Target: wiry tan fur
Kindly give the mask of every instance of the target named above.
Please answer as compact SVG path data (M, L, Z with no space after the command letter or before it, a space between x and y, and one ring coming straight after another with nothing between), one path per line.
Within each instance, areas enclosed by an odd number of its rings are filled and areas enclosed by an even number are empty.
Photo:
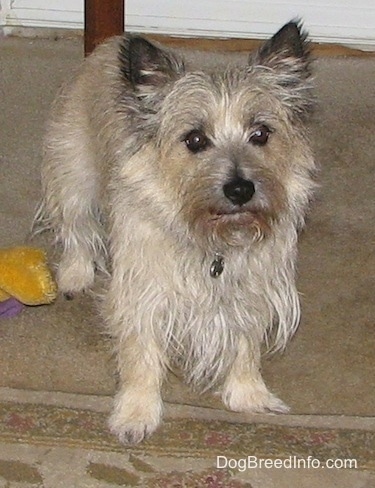
M57 276L60 291L71 294L92 287L96 267L108 270L110 277L102 306L102 315L114 340L118 361L120 382L110 423L111 430L124 442L139 442L158 427L162 413L160 389L167 368L176 361L182 367L187 381L202 389L221 388L223 401L230 410L253 412L273 411L285 412L288 408L266 388L259 371L262 341L272 341L275 348L283 348L298 325L300 312L295 283L295 263L298 230L302 227L313 187L312 174L315 168L305 129L305 121L311 106L309 54L305 36L297 24L289 23L249 59L248 65L210 71L187 71L179 56L136 37L117 37L103 44L85 62L73 82L63 89L54 106L47 133L42 171L43 200L36 219L38 223L53 230L64 249ZM222 187L237 175L255 183L255 194L244 204L234 204L224 195ZM191 151L186 141L192 130L199 130L210 142L202 149ZM254 143L254 131L265 126L271 130L265 145ZM224 259L224 271L217 278L210 276L210 269L217 255Z

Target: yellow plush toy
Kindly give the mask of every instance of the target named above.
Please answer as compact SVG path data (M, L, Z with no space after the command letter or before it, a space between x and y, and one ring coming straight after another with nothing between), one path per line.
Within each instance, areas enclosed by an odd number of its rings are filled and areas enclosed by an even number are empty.
M56 298L57 292L57 288L48 267L45 253L41 249L29 247L16 247L12 248L0 249L0 316L10 317L16 315L21 310L23 305L36 305L49 304Z

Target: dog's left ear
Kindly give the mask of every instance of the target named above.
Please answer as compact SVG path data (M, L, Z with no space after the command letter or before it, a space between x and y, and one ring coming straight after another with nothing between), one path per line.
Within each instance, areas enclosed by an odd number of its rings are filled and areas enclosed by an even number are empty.
M310 44L307 39L307 33L303 30L300 22L292 21L285 25L255 53L251 60L252 64L259 67L264 67L270 71L273 81L279 85L282 90L281 94L285 103L289 105L293 112L302 115L309 113L314 105L314 100L311 93L311 62Z
M260 48L256 55L256 62L263 65L279 70L290 71L305 77L310 76L310 62L311 60L309 42L307 40L307 33L303 30L300 22L292 21L283 26L279 31Z

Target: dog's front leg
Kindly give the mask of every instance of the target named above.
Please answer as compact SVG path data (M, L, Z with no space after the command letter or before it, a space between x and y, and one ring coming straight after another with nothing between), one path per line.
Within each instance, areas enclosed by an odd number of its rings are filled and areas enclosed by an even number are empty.
M286 413L289 409L285 404L268 390L262 378L260 371L260 350L259 345L250 343L242 336L239 340L237 354L235 359L223 386L222 397L223 403L231 410L239 412L273 412Z
M152 338L139 337L134 333L119 344L117 355L119 371L119 390L115 398L114 410L109 420L110 429L124 444L132 444L140 442L157 428L161 420L163 404L160 391L164 370L159 349Z

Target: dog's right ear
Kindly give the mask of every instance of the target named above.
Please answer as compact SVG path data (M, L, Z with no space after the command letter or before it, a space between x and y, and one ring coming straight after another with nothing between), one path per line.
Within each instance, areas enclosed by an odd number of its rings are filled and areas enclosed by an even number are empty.
M162 49L149 42L145 38L137 36L123 37L120 45L119 56L120 66L121 72L126 79L131 82L134 88L142 92L146 92L163 86L167 83L176 79L184 70L183 62L177 59L173 54Z

